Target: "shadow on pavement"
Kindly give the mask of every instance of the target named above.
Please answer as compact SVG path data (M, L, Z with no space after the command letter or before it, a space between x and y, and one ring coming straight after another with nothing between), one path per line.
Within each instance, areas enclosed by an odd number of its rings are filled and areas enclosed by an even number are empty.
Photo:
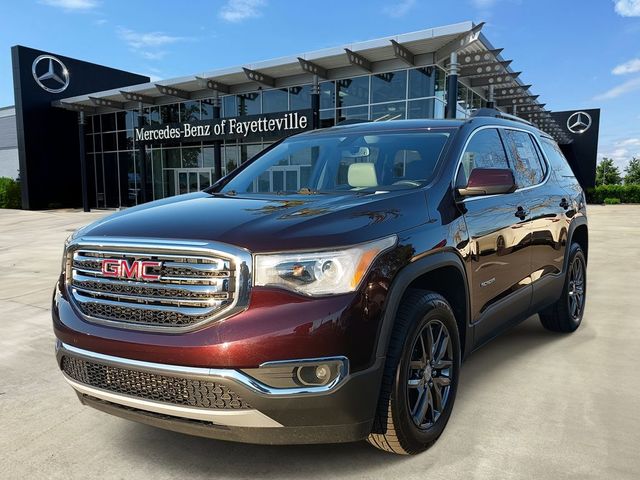
M158 463L169 473L179 474L188 478L190 473L215 477L233 477L237 478L271 476L277 478L325 477L337 474L361 476L377 469L385 469L406 461L411 458L380 452L363 442L346 444L324 445L268 446L233 443L189 436L123 421L121 447L128 454L141 457L141 461ZM482 384L484 376L500 374L500 370L512 368L509 364L519 356L528 355L535 359L535 350L550 342L561 341L564 336L545 331L535 316L505 333L469 357L463 368L459 390L461 394L473 394L474 386Z

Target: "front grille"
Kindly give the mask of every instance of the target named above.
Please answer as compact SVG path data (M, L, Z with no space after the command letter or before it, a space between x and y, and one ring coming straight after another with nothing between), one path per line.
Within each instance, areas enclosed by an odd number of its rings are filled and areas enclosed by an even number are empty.
M183 378L111 366L65 355L62 359L61 366L64 373L72 379L80 383L100 389L148 400L184 406L214 409L246 409L251 408L241 397L226 386L212 381Z
M193 328L215 318L219 318L236 304L242 286L237 258L233 255L226 256L206 249L193 250L162 247L141 248L137 247L96 247L85 245L77 245L69 248L66 261L67 288L74 303L89 321L112 324L125 328L140 328L164 330ZM123 262L130 272L102 272L103 260ZM145 278L130 271L139 272L133 267L140 266L139 262L154 262L143 271L148 274Z

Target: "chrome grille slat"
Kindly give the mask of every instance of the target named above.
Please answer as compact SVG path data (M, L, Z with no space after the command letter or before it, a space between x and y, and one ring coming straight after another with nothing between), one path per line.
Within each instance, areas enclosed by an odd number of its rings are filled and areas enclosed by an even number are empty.
M233 313L246 305L248 298L247 292L250 285L247 279L252 257L247 253L234 247L217 248L219 245L180 241L173 245L171 241L161 245L157 240L139 240L134 243L124 241L89 243L81 239L68 246L66 280L69 295L75 305L88 321L128 328L178 332L195 328L203 324ZM109 275L102 272L102 260L125 260L122 269L112 270L115 261L107 265ZM153 262L141 268L147 277L125 269L139 266L138 262Z

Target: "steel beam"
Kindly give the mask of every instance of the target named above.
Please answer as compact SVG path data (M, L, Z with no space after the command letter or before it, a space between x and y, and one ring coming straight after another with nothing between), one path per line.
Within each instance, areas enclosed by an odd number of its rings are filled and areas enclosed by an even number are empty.
M499 88L501 86L510 84L515 81L517 77L522 73L520 72L510 72L507 74L501 74L492 76L476 78L471 78L471 87L482 87L491 85L495 85Z
M394 55L398 58L406 63L410 66L415 66L415 56L408 48L394 40L391 39L390 41L393 47Z
M155 105L156 101L154 97L149 96L137 93L129 92L120 90L120 93L129 101L141 102L147 105Z
M97 113L97 107L88 106L80 104L73 104L65 102L59 101L53 101L52 106L59 108L63 108L70 111L81 112L90 113L88 114L93 114Z
M495 75L502 73L508 73L507 68L513 61L509 60L508 61L492 62L474 66L463 66L460 70L460 76L470 78Z
M125 110L124 102L115 101L110 99L93 97L89 96L90 101L95 105L99 107L105 107L112 108L118 110Z
M297 58L302 69L306 72L315 75L324 79L328 78L327 70L319 65L313 62L304 59L300 57Z
M481 22L469 31L464 33L442 47L436 52L434 57L436 63L440 63L449 59L451 53L458 52L463 49L476 42L480 38L480 34L485 22Z
M372 72L372 65L370 61L361 55L346 48L345 49L349 62L353 65L356 66L368 72Z
M263 73L243 67L243 69L248 79L267 87L271 88L275 87L275 79Z
M165 95L175 97L180 99L189 100L193 97L190 92L170 86L166 86L158 84L155 84L156 89L162 94Z
M202 89L206 89L226 94L230 94L230 88L228 85L218 82L214 80L196 76L195 78L199 81L198 82Z

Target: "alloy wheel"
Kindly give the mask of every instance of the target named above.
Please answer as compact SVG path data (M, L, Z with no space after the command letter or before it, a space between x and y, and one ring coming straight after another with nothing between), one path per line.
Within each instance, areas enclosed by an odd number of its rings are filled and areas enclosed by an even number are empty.
M432 319L424 325L418 334L414 342L408 370L407 393L408 409L414 423L418 428L427 429L434 425L446 407L452 383L453 367L453 347L450 334L444 323L436 319Z
M569 306L569 312L573 320L577 320L581 316L584 304L585 292L585 279L584 264L580 258L575 258L571 266L569 276L568 296Z

